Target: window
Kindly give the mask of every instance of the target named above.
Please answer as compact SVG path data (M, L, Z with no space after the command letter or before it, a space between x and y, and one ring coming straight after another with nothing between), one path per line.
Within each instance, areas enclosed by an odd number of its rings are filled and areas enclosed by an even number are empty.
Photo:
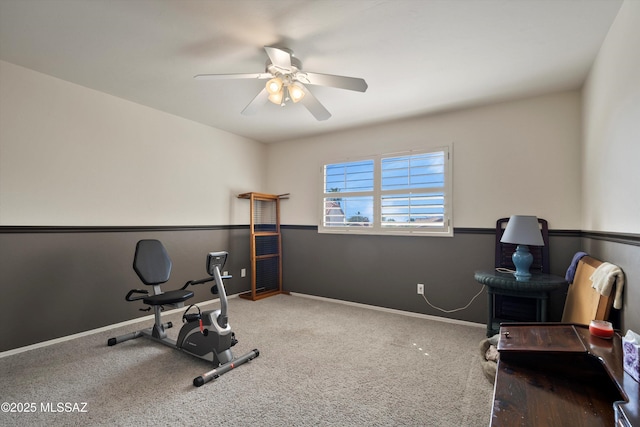
M322 211L319 232L379 234L393 234L452 235L451 212L451 161L448 146L431 150L389 154L351 161L325 164L323 170Z

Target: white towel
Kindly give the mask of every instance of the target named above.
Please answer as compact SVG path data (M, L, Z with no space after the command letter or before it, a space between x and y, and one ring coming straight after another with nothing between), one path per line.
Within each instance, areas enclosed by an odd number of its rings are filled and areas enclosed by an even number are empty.
M592 281L592 287L598 291L602 296L610 296L613 285L616 284L616 290L613 307L617 309L622 309L622 292L624 284L624 273L618 266L604 261L599 267L598 266L590 278Z

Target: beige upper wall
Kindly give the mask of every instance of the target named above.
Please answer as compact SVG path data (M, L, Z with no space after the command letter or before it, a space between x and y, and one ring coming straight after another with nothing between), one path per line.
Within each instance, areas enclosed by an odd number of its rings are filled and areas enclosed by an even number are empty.
M263 160L266 150L263 144L17 66L0 60L0 225L119 226L248 224L249 207L246 201L235 198L238 193L250 191L264 191L266 166Z
M580 146L581 122L581 96L577 90L532 98L356 129L324 136L269 145L268 189L275 193L291 193L291 197L282 204L282 223L287 224L316 225L319 217L319 192L321 188L321 167L324 161L332 161L343 158L438 146L452 142L454 155L453 170L454 201L453 212L455 227L494 227L496 219L514 214L530 214L546 218L553 229L578 229L581 221Z
M532 213L549 219L551 228L640 233L637 160L640 156L640 49L640 2L625 1L590 74L581 98L578 92L566 92L347 131L321 137L265 145L0 61L0 225L165 225L246 223L246 203L235 201L234 194L245 191L290 192L293 196L283 204L283 224L317 224L321 161L449 143L454 143L454 226L459 227L491 227L496 218L514 213Z
M627 0L623 4L608 34L591 71L584 89L584 104L583 191L583 212L582 229L589 231L640 233L640 34L640 1Z

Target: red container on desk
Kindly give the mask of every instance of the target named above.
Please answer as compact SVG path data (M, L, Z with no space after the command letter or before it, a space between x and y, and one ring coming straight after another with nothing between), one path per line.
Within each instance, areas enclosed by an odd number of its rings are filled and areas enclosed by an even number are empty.
M590 334L597 337L606 339L610 339L613 337L614 331L611 323L607 321L599 320L591 320L589 327Z

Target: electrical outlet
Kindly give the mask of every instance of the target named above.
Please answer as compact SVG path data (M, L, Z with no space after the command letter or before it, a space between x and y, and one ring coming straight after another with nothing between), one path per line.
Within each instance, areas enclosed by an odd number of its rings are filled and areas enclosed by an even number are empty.
M417 294L422 295L424 295L424 284L418 283L417 286Z
M246 268L242 268L241 271L241 277L245 277L246 275Z

